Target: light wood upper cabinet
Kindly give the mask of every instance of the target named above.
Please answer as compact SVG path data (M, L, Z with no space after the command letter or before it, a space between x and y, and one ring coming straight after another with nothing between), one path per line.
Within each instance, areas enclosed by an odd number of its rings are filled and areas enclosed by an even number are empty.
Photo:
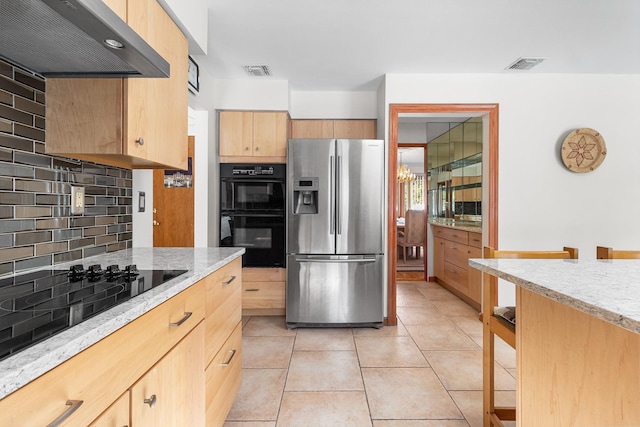
M235 162L260 163L266 162L281 163L286 163L286 144L290 134L290 120L287 112L263 112L241 111L221 111L219 118L219 133L220 157L222 163Z
M170 78L129 78L47 79L46 98L46 120L47 126L46 153L84 159L100 163L130 168L171 168L186 169L187 165L188 104L187 73L188 42L186 38L156 0L106 0L107 4L118 14L166 60L170 63Z
M291 125L291 137L297 139L314 138L333 138L356 139L375 139L377 134L376 124L376 120L292 120Z

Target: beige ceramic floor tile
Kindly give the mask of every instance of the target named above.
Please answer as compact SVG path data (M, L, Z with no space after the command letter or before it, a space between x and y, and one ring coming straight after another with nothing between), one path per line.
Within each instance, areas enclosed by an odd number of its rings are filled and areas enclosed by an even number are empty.
M289 391L340 391L363 390L363 384L357 357L356 351L294 351L290 366L285 389Z
M371 422L365 394L362 390L355 392L285 392L283 398L278 421L278 427L335 427L339 426L350 427L371 427Z
M250 319L252 317L248 316L242 316L242 326L243 330L244 328Z
M516 369L516 353L514 349L500 338L496 336L494 347L494 357L495 361L499 363L503 368L508 369ZM482 336L479 337L473 336L470 337L481 347L483 346L483 340Z
M478 316L479 312L477 310L461 300L433 300L432 303L443 313L448 316Z
M264 337L244 336L242 339L242 364L243 368L288 368L293 348L295 337Z
M421 307L430 306L434 305L418 290L416 289L410 289L406 290L398 290L396 294L396 305L399 307Z
M480 339L479 344L482 345L483 328L483 324L479 319L477 314L470 316L449 316L449 318L453 323L470 337L474 339L474 341L479 342L475 340L475 338Z
M373 427L469 427L468 423L464 420L373 420Z
M373 419L462 419L462 415L431 369L427 368L363 368L362 372L371 413Z
M450 394L459 408L463 413L470 426L471 427L483 427L483 422L482 418L483 414L483 402L482 391L452 391ZM515 406L515 392L496 392L495 398L497 406ZM515 423L508 422L504 423L506 427L515 426Z
M424 288L420 288L419 291L425 295L429 300L434 301L460 301L459 298L441 286L435 283L429 282Z
M242 331L243 336L296 336L296 329L290 330L286 328L285 316L252 316Z
M424 354L440 380L447 390L475 390L482 391L483 387L483 355L481 350L476 351L425 351ZM495 367L495 390L515 390L515 380L508 372L496 364Z
M227 421L275 421L277 417L283 391L287 374L287 370L283 369L242 369L242 384L239 392L227 417Z
M414 325L430 325L434 323L451 323L445 315L433 305L422 307L397 307L397 315L405 326Z
M389 326L384 326L381 328L354 328L353 333L354 337L375 336L409 336L408 332L400 320L398 320L397 325Z
M515 380L516 376L516 369L514 368L510 368L506 369L507 373L508 371L509 373Z
M275 427L277 423L273 422L228 422L230 421L223 423L223 427Z
M354 342L353 333L351 328L300 328L298 330L294 348L295 351L308 351L331 350L346 350L350 351L355 350L355 346Z
M416 325L406 325L407 329L418 346L422 350L478 350L482 348L452 323L450 322L446 324Z
M361 367L427 367L429 366L424 356L418 348L411 337L356 337L356 346Z

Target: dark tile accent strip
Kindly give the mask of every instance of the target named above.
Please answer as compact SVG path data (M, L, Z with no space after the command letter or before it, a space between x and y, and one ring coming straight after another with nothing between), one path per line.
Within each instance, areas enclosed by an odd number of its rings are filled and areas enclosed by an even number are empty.
M36 231L38 232L18 233L15 234L15 244L20 246L51 241L52 233L51 231Z
M52 264L51 260L51 256L45 255L24 260L20 260L15 262L15 270L16 272L28 269L32 269L32 268L48 266Z
M15 99L14 107L19 110L26 112L32 113L44 117L45 115L45 107L43 104L39 103L19 97Z
M43 92L45 91L45 81L33 75L29 75L18 69L15 69L15 81L22 83L40 91Z
M33 125L33 115L18 110L11 107L6 106L0 104L0 117L1 117L20 123L28 125Z
M35 128L31 126L26 126L16 123L14 126L14 134L35 140L45 142L45 133L43 130Z
M2 134L0 134L0 146L12 149L33 152L33 141L28 140L21 138L11 136Z
M34 99L34 90L26 88L5 77L0 74L0 88L14 94L30 99Z
M4 191L0 191L0 204L7 205L25 205L34 204L35 200L34 194L28 193L16 193Z

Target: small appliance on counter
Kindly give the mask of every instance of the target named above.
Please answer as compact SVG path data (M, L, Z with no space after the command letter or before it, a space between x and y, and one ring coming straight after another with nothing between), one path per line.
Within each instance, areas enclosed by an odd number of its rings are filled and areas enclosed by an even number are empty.
M305 140L288 140L287 187L287 246L286 322L288 328L316 326L366 326L381 327L384 319L382 270L383 272L384 219L383 180L384 142L380 140L309 139Z

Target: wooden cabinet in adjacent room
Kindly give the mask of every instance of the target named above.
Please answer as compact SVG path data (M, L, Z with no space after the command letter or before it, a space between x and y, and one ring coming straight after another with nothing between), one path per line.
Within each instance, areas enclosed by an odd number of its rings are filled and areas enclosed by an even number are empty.
M299 139L312 138L333 138L356 139L375 139L377 134L376 124L376 120L292 120L291 125L291 138Z
M170 78L48 78L46 84L46 152L125 168L162 168L187 169L188 103L187 76L188 40L156 0L104 0L107 4L155 50L170 64Z
M287 140L290 136L290 120L287 112L241 111L220 111L219 116L219 154L221 163L286 163L286 146Z
M447 227L436 226L432 224L434 239L434 272L437 282L460 297L476 309L480 310L481 304L481 297L482 275L480 271L469 267L468 262L470 258L481 258L482 237L479 233Z

